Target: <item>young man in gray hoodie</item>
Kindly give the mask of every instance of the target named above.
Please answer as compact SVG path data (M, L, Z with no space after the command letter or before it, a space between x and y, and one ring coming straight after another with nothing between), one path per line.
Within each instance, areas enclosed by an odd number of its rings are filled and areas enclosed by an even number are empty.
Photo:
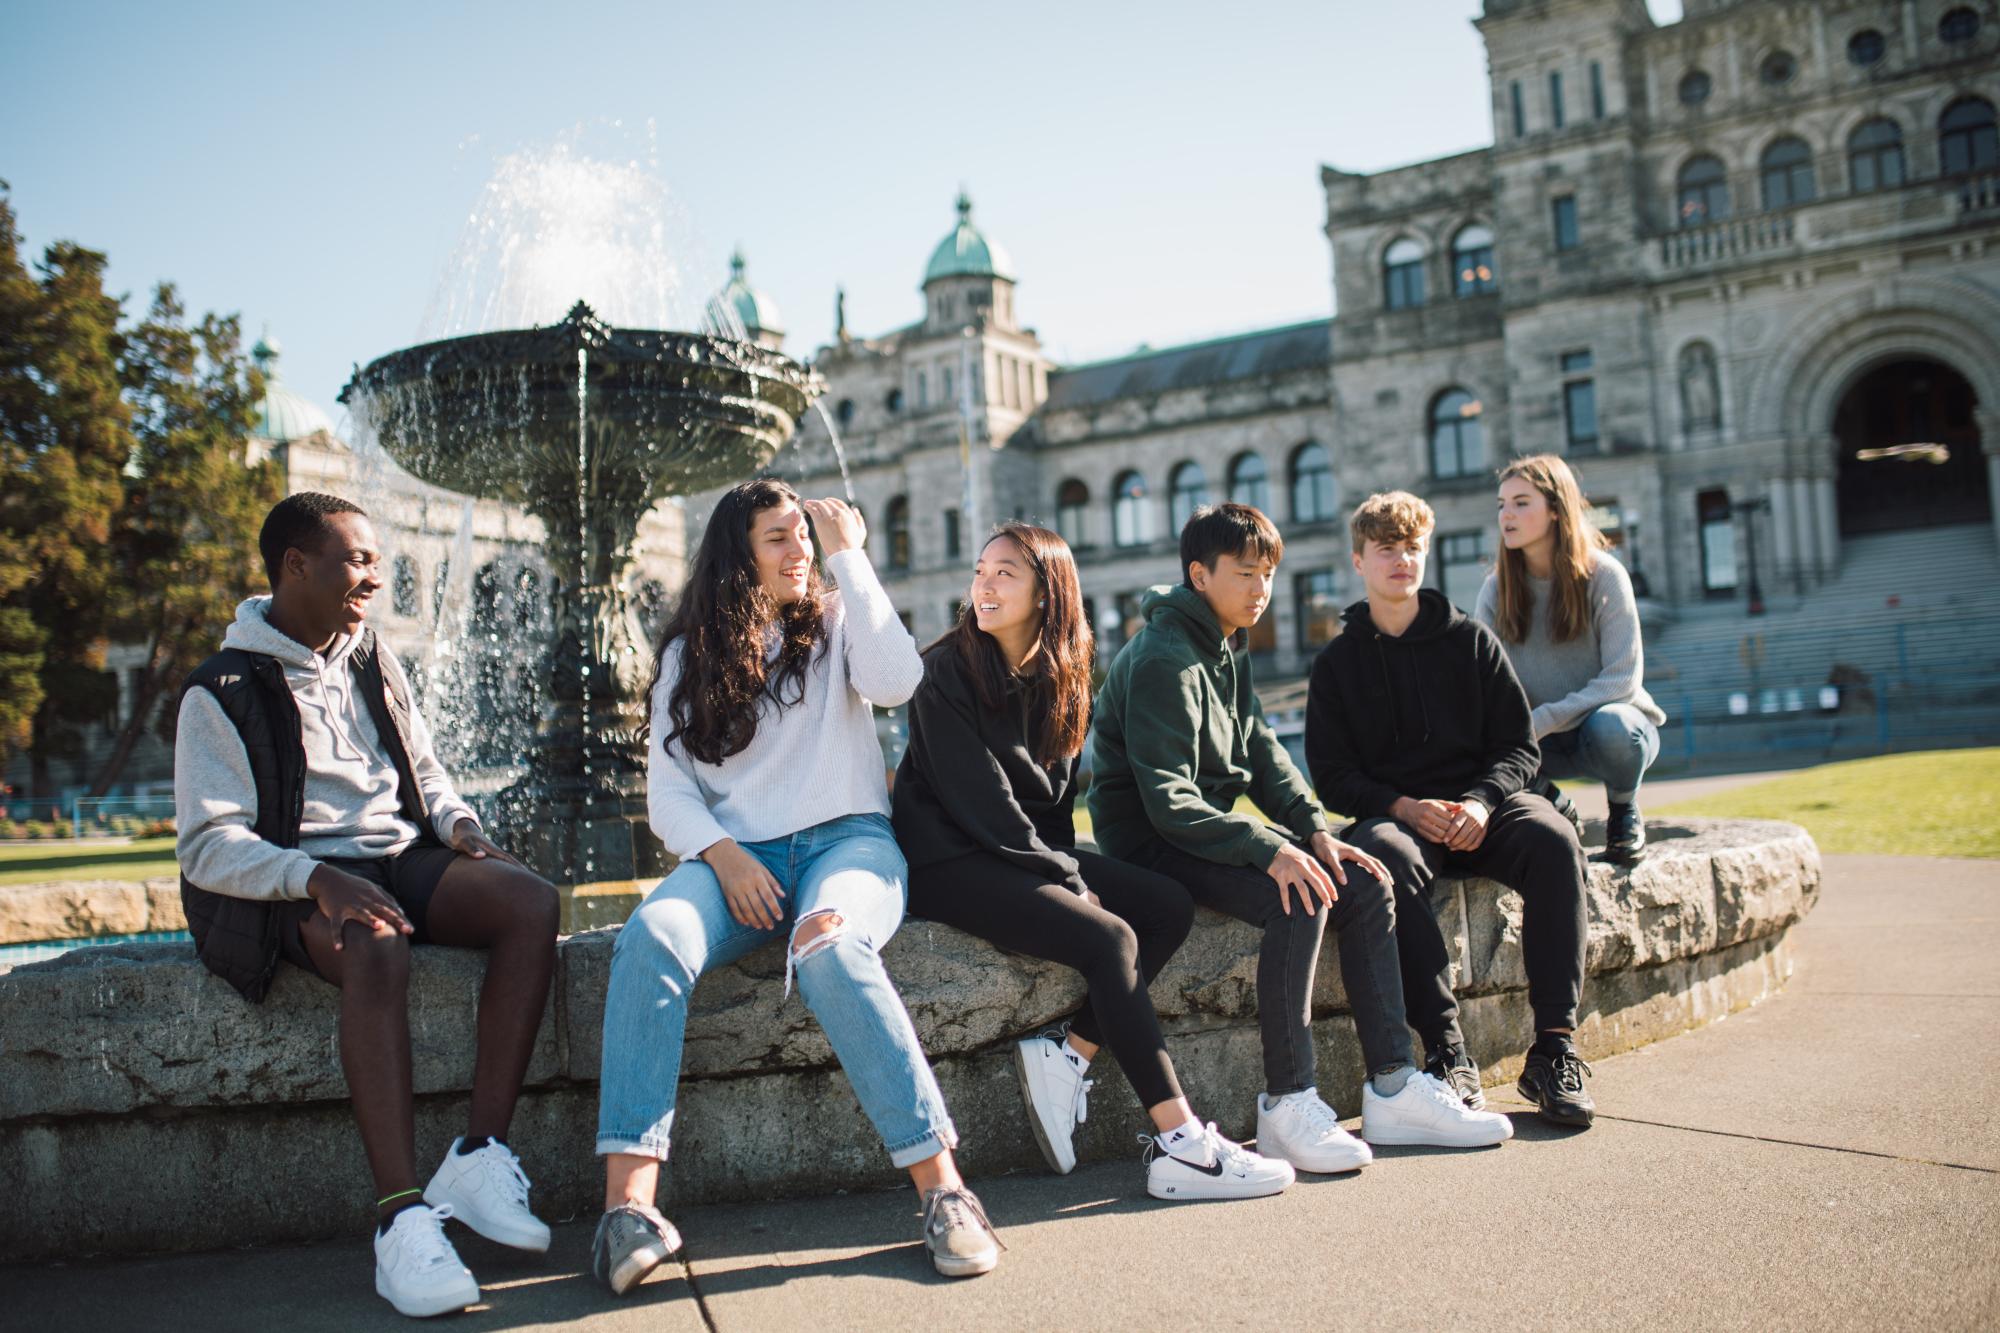
M272 508L259 539L273 595L244 600L218 654L190 673L181 697L175 752L175 788L183 902L200 958L253 1002L262 1000L282 960L341 988L339 1054L378 1197L376 1288L406 1316L461 1310L479 1300L479 1288L444 1235L442 1222L452 1215L498 1243L538 1252L548 1249L550 1231L528 1210L528 1179L504 1140L546 1003L559 919L557 892L490 840L439 764L399 663L364 621L369 601L381 588L380 553L370 521L359 507L331 495L301 492ZM488 949L490 956L478 1010L477 1051L468 1124L427 1186L418 1187L407 992L411 945L429 943Z

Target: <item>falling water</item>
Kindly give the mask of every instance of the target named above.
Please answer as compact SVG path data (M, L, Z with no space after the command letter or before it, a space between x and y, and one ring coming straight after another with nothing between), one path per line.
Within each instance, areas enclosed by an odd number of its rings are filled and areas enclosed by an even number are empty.
M846 456L839 431L832 416L826 408L823 400L816 399L811 406L827 430L833 452L842 480L845 497L850 504L855 503L855 494ZM796 439L792 448L797 452L798 445Z

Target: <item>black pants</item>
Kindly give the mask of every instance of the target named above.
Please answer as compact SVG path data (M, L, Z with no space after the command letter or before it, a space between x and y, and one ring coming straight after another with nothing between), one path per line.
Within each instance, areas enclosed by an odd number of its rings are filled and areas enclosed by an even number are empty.
M1522 948L1537 1031L1575 1026L1585 967L1587 865L1573 828L1543 796L1523 792L1509 798L1491 813L1483 843L1471 852L1449 851L1388 816L1361 821L1341 834L1345 840L1379 858L1396 879L1397 937L1407 1015L1428 1048L1459 1043L1458 1006L1451 990L1450 953L1430 903L1429 885L1440 872L1489 877L1520 894L1523 901Z
M1062 885L990 855L978 853L910 871L909 911L913 915L950 925L1012 952L1059 963L1081 972L1089 985L1087 1000L1072 1022L1072 1031L1092 1044L1108 1046L1144 1106L1151 1107L1182 1096L1147 987L1188 936L1194 907L1187 893L1172 880L1087 850L1074 852L1094 904Z
M1336 903L1307 915L1294 898L1290 914L1283 911L1277 883L1264 870L1213 863L1179 851L1156 839L1133 859L1139 864L1178 880L1196 902L1263 930L1257 973L1258 1007L1268 1093L1275 1097L1309 1088L1316 1084L1316 1060L1310 1025L1313 984L1322 935L1329 926L1336 932L1341 971L1367 1068L1374 1072L1414 1062L1405 1018L1397 948L1394 904L1390 888L1349 863Z

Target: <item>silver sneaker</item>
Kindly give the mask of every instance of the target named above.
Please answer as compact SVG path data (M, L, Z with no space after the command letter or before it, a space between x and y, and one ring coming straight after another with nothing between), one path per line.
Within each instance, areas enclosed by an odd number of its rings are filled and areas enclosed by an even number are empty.
M923 1238L937 1273L947 1277L968 1277L986 1273L996 1267L1002 1246L977 1197L968 1187L937 1188L923 1195Z
M655 1207L626 1203L603 1213L593 1241L593 1271L614 1295L624 1295L681 1248L682 1240L676 1228Z

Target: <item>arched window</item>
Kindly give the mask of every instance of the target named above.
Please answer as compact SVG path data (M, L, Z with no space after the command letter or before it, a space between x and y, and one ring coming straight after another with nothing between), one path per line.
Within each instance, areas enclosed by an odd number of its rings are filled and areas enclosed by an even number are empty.
M1712 155L1701 155L1689 160L1681 169L1677 179L1677 224L1684 228L1696 227L1727 218L1731 214L1726 171L1720 159Z
M842 398L836 408L835 415L842 430L846 430L851 424L855 414L855 404L851 398Z
M1397 240L1388 247L1384 257L1384 286L1386 307L1391 310L1414 308L1424 302L1423 258L1424 254L1421 244L1407 237Z
M1231 502L1250 506L1268 514L1270 507L1268 468L1260 454L1247 451L1238 455L1230 464L1228 479L1228 494Z
M1498 286L1494 257L1494 234L1490 228L1482 224L1474 224L1461 229L1453 243L1453 279L1455 296L1465 297L1492 292Z
M1483 404L1462 388L1451 388L1441 393L1434 402L1430 416L1430 458L1433 477L1443 479L1473 475L1483 470L1486 464L1482 419Z
M473 583L473 611L471 627L474 634L493 635L499 627L499 611L502 586L497 565L490 562L479 567L475 573Z
M929 399L927 373L923 370L917 370L916 375L916 405L920 410L928 407Z
M1888 118L1875 118L1862 124L1849 136L1848 155L1850 188L1853 192L1862 193L1900 186L1905 178L1901 128Z
M1059 486L1056 498L1056 526L1058 533L1074 549L1086 546L1086 519L1090 496L1088 487L1081 480L1067 479Z
M1996 131L1995 107L1980 97L1966 97L1955 102L1945 110L1939 122L1942 169L1945 175L1960 175L2000 168L2000 131Z
M1317 443L1308 441L1297 448L1291 459L1291 504L1293 521L1305 523L1332 521L1336 516L1336 488L1329 457L1325 449Z
M1977 34L1980 26L1980 17L1976 11L1967 7L1958 7L1949 11L1940 19L1938 31L1940 39L1947 44L1954 45L1970 42Z
M903 394L901 388L890 388L885 397L884 404L886 411L892 414L900 412L903 406Z
M541 577L535 569L523 567L517 574L514 601L514 622L517 629L531 629L540 622L542 613L541 602Z
M1775 142L1765 150L1760 163L1762 207L1766 210L1782 209L1809 202L1815 197L1815 184L1811 150L1803 140L1788 136Z
M907 570L911 565L910 509L907 497L899 495L889 501L886 510L885 524L887 535L887 566L893 570Z
M1174 468L1170 476L1170 510L1172 530L1177 534L1184 528L1198 507L1208 503L1209 497L1205 474L1200 465L1193 461L1185 461Z
M1144 481L1139 472L1131 471L1121 475L1115 484L1112 513L1113 541L1116 546L1127 547L1143 545L1148 539L1146 515L1147 493Z
M393 610L400 616L414 616L418 614L419 602L420 575L415 560L406 555L399 555L394 559L392 581Z

